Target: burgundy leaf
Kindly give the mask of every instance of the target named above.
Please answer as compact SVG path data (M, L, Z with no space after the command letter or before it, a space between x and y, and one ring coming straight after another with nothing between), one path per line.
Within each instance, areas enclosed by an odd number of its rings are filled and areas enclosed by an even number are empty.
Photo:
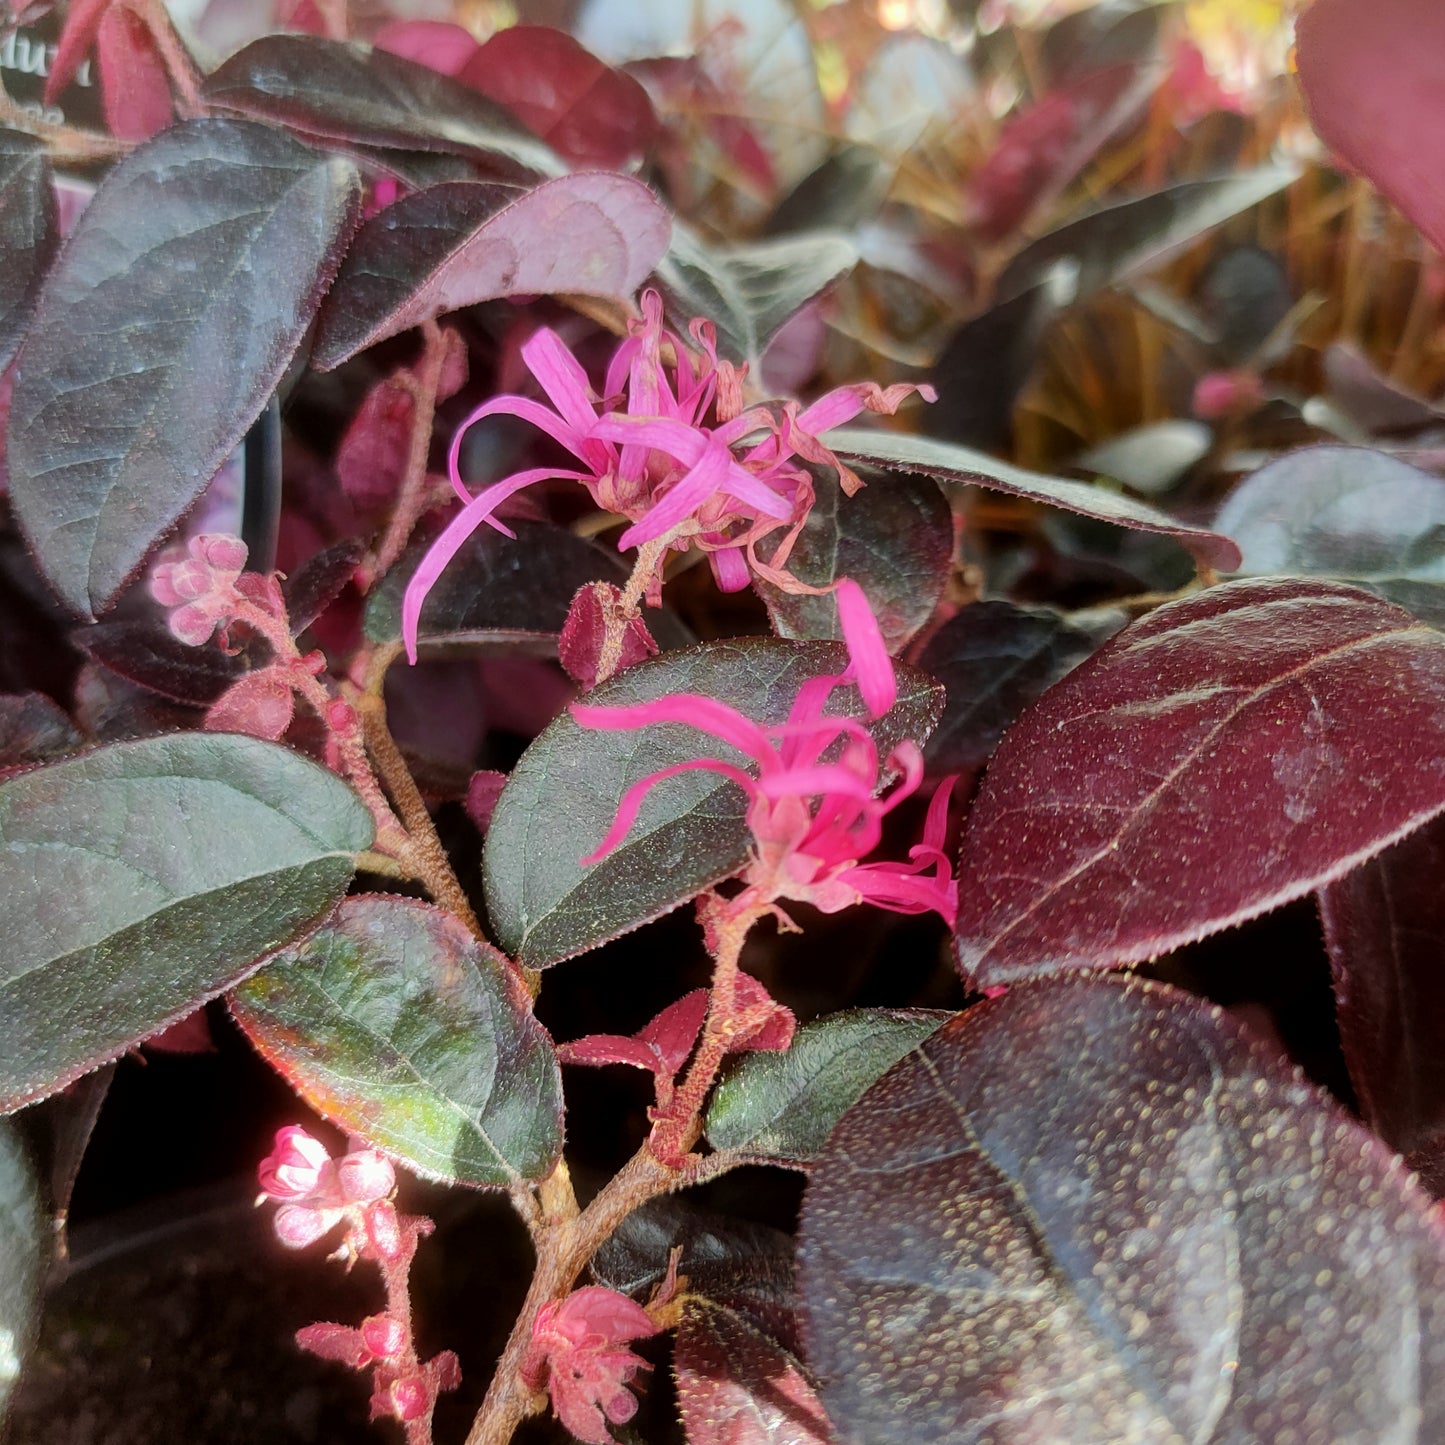
M741 1315L698 1298L689 1298L685 1304L674 1356L678 1403L689 1445L830 1445L833 1436L815 1389L797 1360L779 1345L746 1323Z
M1411 1157L1411 1164L1439 1184L1445 1158L1445 991L1440 986L1445 964L1445 824L1439 818L1320 891L1319 904L1334 977L1341 1042L1364 1120L1392 1147Z
M491 817L507 779L507 773L491 770L478 770L469 779L464 805L468 816L480 834L485 835L490 825Z
M580 588L573 599L558 641L559 660L568 674L585 690L596 686L609 620L620 620L621 590L610 582L594 582ZM642 616L636 614L625 620L619 654L609 675L658 653L659 649Z
M31 692L22 694L0 694L0 771L50 760L80 747L82 740L64 710L43 694Z
M161 621L136 619L99 623L73 632L72 641L89 657L125 679L172 701L199 706L208 705L245 673L245 662L214 647L195 647L179 641Z
M1339 877L1445 808L1445 637L1388 603L1349 586L1300 578L1236 581L1165 606L1119 635L1045 694L1003 738L964 831L957 950L963 971L984 986L1071 969L1109 966L1152 957L1262 912Z
M405 472L416 403L414 389L407 384L408 374L404 370L384 378L369 389L339 444L335 460L336 476L344 493L363 515L383 514L393 504Z
M465 28L452 22L429 20L399 20L387 22L372 38L372 47L402 57L445 75L455 76L479 49L476 39Z
M634 77L606 65L569 35L545 26L521 24L497 31L457 73L460 80L509 110L526 126L576 166L618 171L648 152L657 136L658 121L647 93Z
M203 1007L141 1041L141 1046L148 1050L162 1053L191 1055L216 1052L216 1047L206 1012Z
M313 360L320 369L330 369L367 346L447 312L487 300L514 295L568 293L629 299L666 251L671 227L668 212L643 182L617 174L586 173L557 178L526 192L484 184L455 181L412 194L375 216L361 228L323 311Z
M1433 159L1445 149L1445 94L1441 91L1435 59L1445 48L1445 9L1431 0L1317 0L1297 21L1297 70L1314 125L1321 138L1351 166L1372 181L1439 249L1445 246L1445 184Z
M365 544L360 538L345 538L314 553L286 578L282 589L293 636L302 633L336 601L351 579L366 550Z
M165 128L174 116L168 75L147 25L138 15L119 5L112 5L101 18L96 35L96 52L106 124L113 134L123 139L142 142Z
M799 1267L809 1359L839 1440L912 1445L935 1442L1421 1441L1445 1436L1445 1254L1428 1199L1388 1150L1219 1009L1164 986L1103 976L1022 985L948 1023L880 1080L842 1120L814 1167L802 1213Z

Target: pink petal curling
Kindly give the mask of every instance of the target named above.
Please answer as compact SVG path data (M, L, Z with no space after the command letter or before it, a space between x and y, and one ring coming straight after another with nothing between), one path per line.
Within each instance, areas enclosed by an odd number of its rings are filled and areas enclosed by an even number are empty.
M873 718L881 717L895 704L897 696L896 675L875 615L861 587L850 578L838 582L835 592L841 625L859 690Z
M290 1125L278 1130L272 1152L258 1165L258 1180L263 1193L274 1201L289 1201L309 1197L319 1186L323 1169L330 1160L330 1155L325 1146L300 1126Z

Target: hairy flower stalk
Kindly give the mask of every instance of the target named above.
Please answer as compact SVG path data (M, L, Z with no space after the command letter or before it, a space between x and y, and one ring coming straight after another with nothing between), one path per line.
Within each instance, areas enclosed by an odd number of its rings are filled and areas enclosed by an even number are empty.
M721 589L739 591L755 574L789 591L816 591L787 572L788 556L814 501L813 483L806 462L831 467L850 494L862 483L819 437L867 410L890 414L914 391L932 401L932 387L859 383L835 389L805 409L793 401L743 406L745 371L718 357L712 323L697 318L688 327L696 353L663 324L661 297L651 290L641 297L642 314L611 358L601 398L594 392L584 369L555 332L541 327L522 347L522 357L551 405L518 395L501 395L476 408L462 423L449 450L449 477L464 506L429 550L405 591L402 628L409 656L415 661L418 623L425 596L468 537L484 522L511 536L495 511L507 499L542 480L569 479L586 487L599 507L631 521L618 540L619 549L656 544L647 555L646 595L658 601L667 551L695 548L705 552ZM503 413L529 421L578 460L579 469L544 466L521 470L472 496L460 478L459 455L463 435L477 421ZM783 534L765 559L757 551L759 543L781 530Z

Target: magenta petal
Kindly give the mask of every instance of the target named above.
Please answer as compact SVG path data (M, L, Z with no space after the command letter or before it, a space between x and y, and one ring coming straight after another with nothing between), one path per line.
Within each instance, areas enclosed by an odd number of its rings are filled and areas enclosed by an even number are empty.
M885 646L878 623L866 596L859 585L850 579L844 579L835 587L841 625L851 660L851 670L871 716L880 717L894 705L897 697L897 684L892 661Z
M634 416L622 413L613 413L599 419L590 435L602 440L622 445L642 445L664 452L684 466L695 466L707 451L711 440L707 433L681 421L662 417Z
M838 876L839 880L856 889L866 901L893 911L911 913L937 911L951 926L955 921L957 910L957 884L953 878L930 878L911 875L898 865L880 863L859 865L842 871Z
M707 553L709 563L719 590L725 593L741 591L749 585L750 575L744 550L740 547L726 547Z
M473 495L461 479L459 466L460 450L465 434L473 425L487 417L502 414L515 416L534 425L590 467L594 466L594 458L588 453L597 451L597 445L589 446L588 439L558 415L534 400L514 395L503 395L492 399L473 410L458 427L453 435L448 454L448 474L454 491L463 502L472 501Z
M798 428L813 436L844 424L857 416L865 408L866 387L866 383L841 387L829 392L802 412L797 419Z
M629 730L658 723L677 722L689 725L731 744L754 759L766 770L777 766L777 756L767 730L735 709L713 698L700 694L682 693L667 695L649 702L617 707L580 703L572 705L571 714L579 725L591 729Z
M812 766L795 767L767 774L759 782L759 792L772 800L790 795L805 796L832 795L865 800L872 797L871 780L865 780L843 767L819 764Z
M590 385L585 371L557 334L549 328L541 327L521 347L522 358L558 412L579 435L586 435L598 419L592 402Z

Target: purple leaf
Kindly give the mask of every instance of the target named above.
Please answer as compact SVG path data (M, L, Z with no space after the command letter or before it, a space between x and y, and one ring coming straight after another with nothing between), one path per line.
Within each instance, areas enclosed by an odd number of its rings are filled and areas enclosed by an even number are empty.
M85 616L106 608L238 445L289 364L331 279L359 208L359 181L350 163L312 151L279 131L240 121L205 119L178 124L132 152L105 177L42 289L33 326L22 352L9 416L8 461L15 512L48 578L67 604Z
M930 737L926 755L931 772L946 773L976 769L987 761L1004 732L1031 703L1093 651L1096 643L1087 633L1071 626L1062 615L1045 609L1023 609L1001 600L987 600L963 608L930 637L917 659L918 665L945 685L949 698L938 727Z
M679 1408L689 1445L831 1445L832 1433L815 1389L799 1362L785 1349L747 1323L739 1314L698 1297L686 1300L673 1356Z
M1392 1147L1407 1155L1438 1193L1445 1193L1445 1049L1445 992L1440 986L1445 958L1445 823L1437 819L1319 892L1319 906L1334 976L1341 1042L1364 1120Z
M347 899L328 923L232 992L232 1013L267 1060L325 1117L400 1161L422 1177L475 1186L505 1187L549 1176L562 1146L561 1077L550 1039L532 1015L529 997L514 971L494 949L478 943L454 916L428 904L394 896L364 895Z
M32 692L20 694L0 694L0 770L46 761L77 749L82 740L65 711L46 695Z
M1364 175L1416 225L1437 249L1445 248L1445 184L1433 159L1445 150L1445 104L1434 59L1445 50L1445 10L1433 0L1317 0L1297 21L1296 67L1314 125L1321 138L1353 168Z
M810 1361L839 1441L912 1445L998 1441L1426 1441L1445 1435L1445 1257L1427 1197L1387 1149L1215 1007L1163 986L1096 976L1020 986L947 1024L882 1079L841 1122L813 1171L801 1217L800 1280Z
M245 661L214 647L195 647L179 641L161 621L136 619L99 623L73 632L72 641L90 658L132 683L171 700L195 706L207 706L244 675Z
M35 291L51 259L58 236L55 201L46 149L41 141L17 131L0 129L0 371L7 365L21 341Z
M0 1012L7 1021L7 1047L0 1051L0 1112L45 1096L180 1018L254 969L263 957L313 926L342 896L355 870L355 854L372 842L372 817L350 788L331 773L278 745L231 735L185 733L108 746L0 782L0 895L8 900L5 955L0 960Z
M667 210L643 182L617 174L587 173L556 178L528 191L488 184L453 182L412 194L372 218L362 228L322 312L314 363L325 371L364 348L439 315L486 300L521 294L573 293L629 300L667 249L671 223Z
M889 652L898 653L929 619L947 583L952 559L952 515L936 484L930 478L896 474L874 475L856 496L848 498L834 477L816 476L817 498L788 559L788 569L800 582L823 587L847 576L857 582L868 599ZM766 604L776 632L785 638L842 640L836 597L785 592L770 583L758 582L757 589Z
M344 538L311 555L286 578L282 588L292 633L298 636L322 615L345 589L366 552L365 542L358 538Z
M1014 495L1120 526L1161 534L1180 543L1204 564L1225 572L1239 567L1240 551L1233 541L1219 533L1177 521L1161 511L1099 486L1030 472L987 454L948 442L896 432L857 428L837 428L824 435L825 442L842 460L886 469L919 472L943 483L973 485Z
M1120 634L1046 693L1007 734L995 754L966 827L960 863L958 954L962 969L980 985L1147 959L1265 911L1340 876L1445 808L1445 638L1402 610L1347 585L1300 579L1235 581L1161 608Z
M312 36L273 34L257 40L224 62L204 83L205 97L217 107L294 130L323 141L418 151L437 151L482 159L513 174L556 174L564 168L556 154L519 124L510 113L470 88L423 65L381 50Z

